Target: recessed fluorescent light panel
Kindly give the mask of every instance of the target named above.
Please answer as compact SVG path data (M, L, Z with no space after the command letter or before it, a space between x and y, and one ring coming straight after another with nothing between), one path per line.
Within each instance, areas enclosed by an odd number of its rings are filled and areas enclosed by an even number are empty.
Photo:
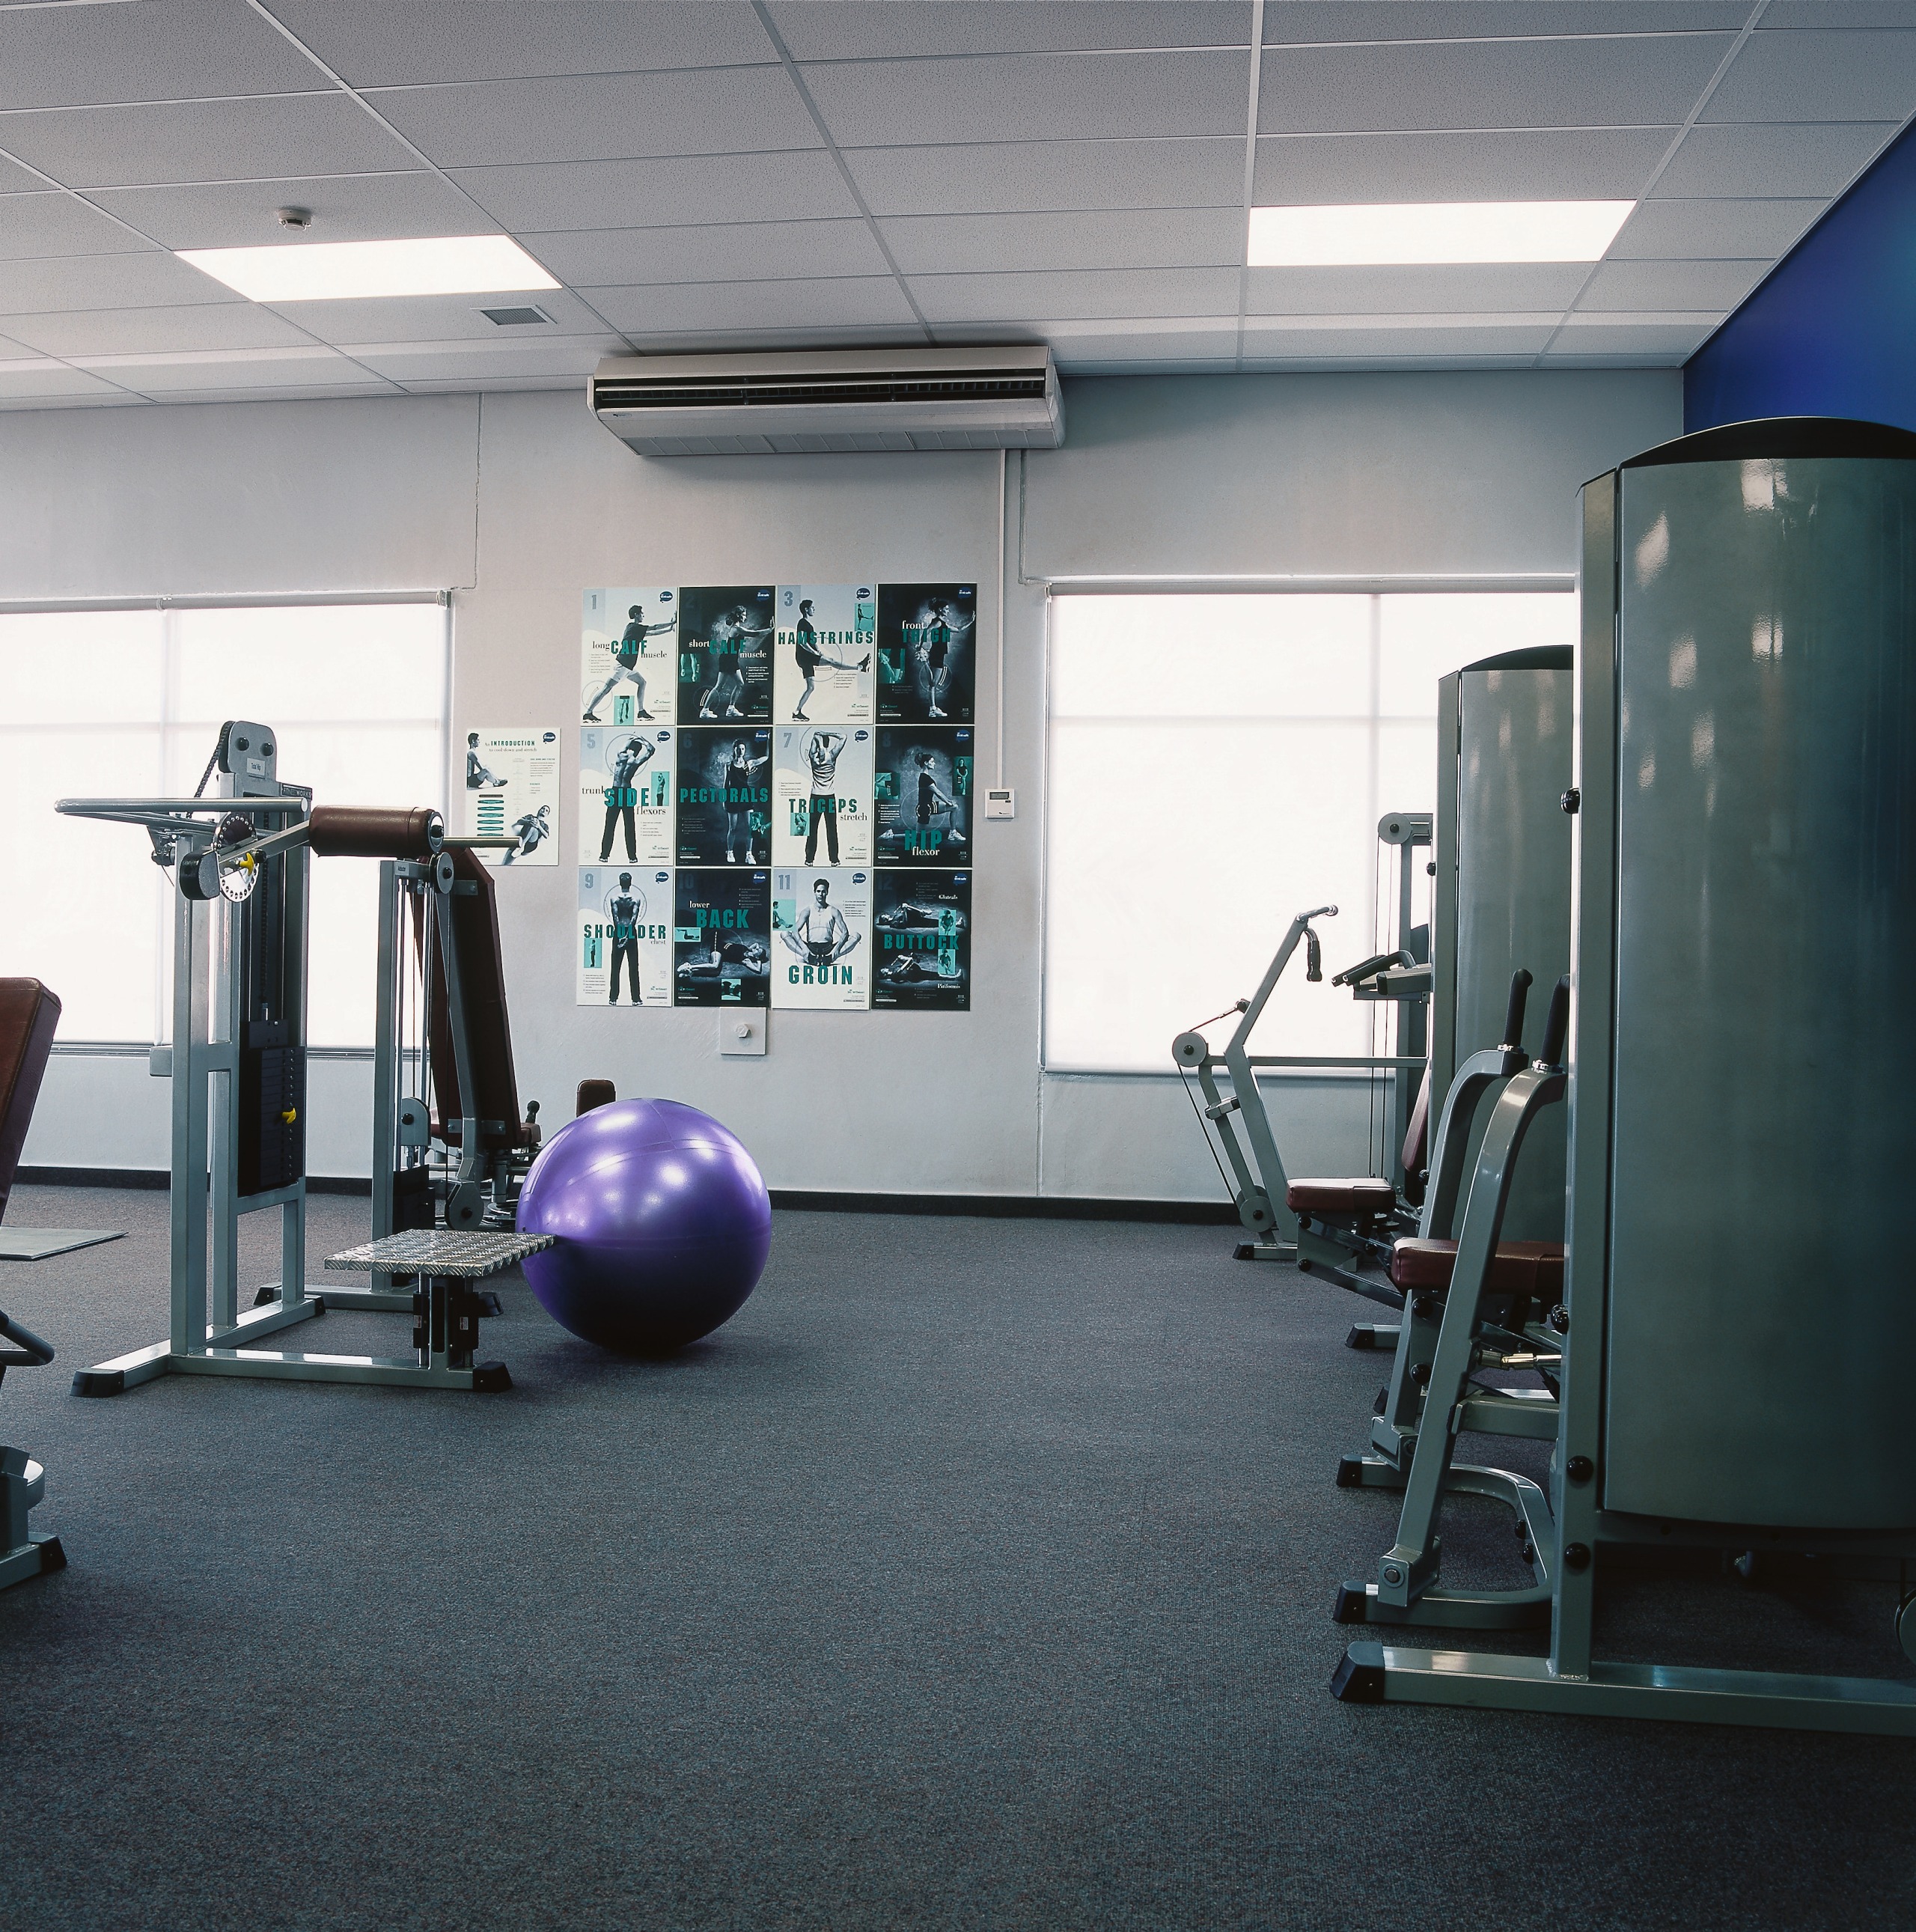
M460 294L554 289L560 286L509 237L496 235L335 243L304 242L287 244L181 250L178 257L255 302L274 303L364 298Z
M1256 207L1250 211L1248 262L1252 267L1478 264L1594 261L1602 257L1636 204L1630 201L1558 201Z

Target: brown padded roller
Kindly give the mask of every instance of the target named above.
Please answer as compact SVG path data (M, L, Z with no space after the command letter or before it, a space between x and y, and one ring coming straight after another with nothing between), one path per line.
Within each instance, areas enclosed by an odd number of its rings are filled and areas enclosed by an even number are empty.
M352 856L406 860L427 859L437 853L444 835L441 815L430 808L392 808L317 806L310 814L310 848L318 856Z
M38 980L28 978L0 979L0 1218L3 1218L61 1010L60 1000Z

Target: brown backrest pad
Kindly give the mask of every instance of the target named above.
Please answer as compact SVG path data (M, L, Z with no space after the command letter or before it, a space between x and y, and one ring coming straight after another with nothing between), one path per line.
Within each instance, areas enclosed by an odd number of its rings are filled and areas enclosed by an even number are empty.
M36 979L0 979L0 1217L3 1219L62 1006L57 996Z
M1401 1164L1407 1176L1417 1174L1427 1167L1426 1154L1432 1088L1431 1068L1427 1062L1401 1151Z
M478 1118L503 1123L502 1128L487 1136L488 1144L505 1147L517 1142L520 1124L494 890L492 875L469 848L454 848L451 849L456 880L475 886L470 892L454 892L450 898L452 943L457 947L476 1093L474 1109ZM433 1084L442 1126L456 1124L464 1113L452 1042L443 961L435 950L430 1004L430 1049Z
M578 1082L575 1107L575 1118L602 1106L613 1103L617 1098L615 1083L608 1078L588 1078Z

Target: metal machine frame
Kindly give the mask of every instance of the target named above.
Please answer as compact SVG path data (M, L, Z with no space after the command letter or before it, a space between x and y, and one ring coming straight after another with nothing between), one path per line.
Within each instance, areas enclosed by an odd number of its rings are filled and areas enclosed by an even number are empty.
M1307 979L1321 980L1321 943L1311 922L1337 914L1338 907L1326 904L1294 918L1255 994L1235 1004L1238 1021L1222 1052L1214 1054L1201 1029L1181 1033L1173 1043L1173 1057L1182 1072L1195 1073L1204 1097L1204 1118L1216 1126L1234 1183L1234 1204L1250 1240L1238 1246L1238 1258L1294 1260L1298 1252L1298 1219L1285 1201L1290 1180L1255 1078L1258 1069L1383 1071L1392 1078L1391 1180L1400 1195L1405 1182L1399 1157L1416 1093L1413 1072L1420 1076L1426 1065L1422 1011L1429 994L1430 968L1402 950L1377 956L1335 977L1360 1000L1395 1001L1399 1007L1399 1044L1410 1050L1387 1055L1345 1056L1252 1054L1248 1045L1266 1006L1300 942L1306 945ZM1379 822L1378 838L1398 850L1397 929L1402 944L1410 938L1416 853L1432 843L1432 818L1429 814L1389 813ZM1402 1300L1385 1286L1339 1275L1342 1283L1396 1308ZM1217 1079L1220 1065L1228 1076L1231 1090L1227 1096ZM1242 1136L1233 1129L1232 1115L1241 1117Z
M0 1589L64 1568L67 1561L58 1536L31 1530L30 1513L44 1498L45 1472L41 1465L18 1449L0 1445ZM0 1339L14 1346L0 1348L0 1382L8 1367L45 1366L55 1359L53 1347L0 1310Z
M254 883L274 862L284 883L270 892L283 922L277 940L287 1046L302 1055L306 1044L310 790L278 782L273 731L253 722L235 720L223 729L216 758L217 790L202 797L61 800L58 809L70 815L142 826L152 839L155 862L175 872L172 1041L154 1053L154 1071L172 1078L170 1322L166 1339L76 1374L76 1394L111 1396L169 1373L479 1390L506 1386L500 1365L459 1362L445 1346L452 1291L444 1278L430 1278L414 1293L313 1288L307 1282L304 1166L288 1185L241 1192L240 1106L246 921ZM329 1305L413 1313L415 1346L410 1358L292 1353L256 1346L268 1335L323 1314ZM241 1216L277 1208L280 1215L280 1274L251 1310L238 1312L238 1225Z

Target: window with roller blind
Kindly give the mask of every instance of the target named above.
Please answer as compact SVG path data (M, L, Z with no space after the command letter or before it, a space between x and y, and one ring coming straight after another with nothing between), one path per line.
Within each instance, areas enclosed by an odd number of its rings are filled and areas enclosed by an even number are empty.
M436 602L0 613L0 877L8 913L0 940L0 973L42 979L63 1000L59 1043L153 1042L169 1034L172 886L139 827L59 817L54 802L67 796L188 796L196 789L223 721L242 716L272 725L279 736L279 773L327 803L445 806L448 658L446 610ZM363 1048L373 1040L377 862L334 859L313 866L310 1028L314 1046Z
M1332 974L1380 949L1396 887L1395 853L1381 856L1375 826L1385 811L1431 811L1435 802L1437 680L1450 670L1509 650L1575 642L1576 598L1569 592L1500 593L1066 595L1051 603L1044 940L1045 1066L1055 1072L1171 1073L1173 1036L1253 992L1294 914L1330 902L1340 911L1321 923L1327 976L1310 985L1300 957L1266 1010L1255 1047L1267 1053L1360 1054L1384 1048L1375 1032L1381 1010L1330 985ZM1420 872L1417 918L1427 918L1427 886Z

